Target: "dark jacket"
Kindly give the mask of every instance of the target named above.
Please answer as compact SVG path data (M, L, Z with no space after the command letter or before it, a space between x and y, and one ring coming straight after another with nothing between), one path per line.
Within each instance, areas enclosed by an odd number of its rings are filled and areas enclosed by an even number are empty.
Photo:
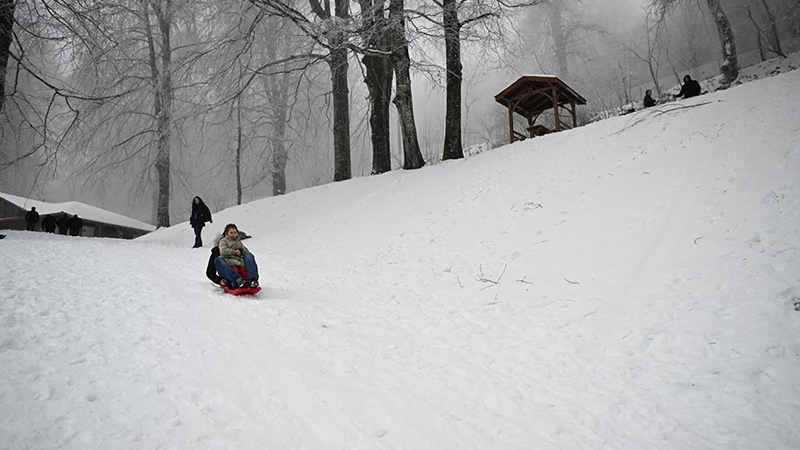
M78 235L78 234L84 223L82 219L81 220L78 216L74 216L68 220L68 227L70 231L73 235Z
M646 95L643 100L643 104L644 108L648 108L656 105L656 101L650 96Z
M32 223L37 223L40 217L38 212L34 211L28 211L25 217L27 222Z
M59 229L59 233L63 235L66 235L69 227L69 219L66 215L61 217L57 220L57 222Z
M682 96L685 98L689 98L694 97L700 95L701 91L701 87L699 83L695 80L690 80L682 86L681 91L676 96L676 98Z
M215 259L220 256L220 251L218 245L212 248L210 257L208 262L206 276L213 282L218 285L220 284L221 278L217 273L214 263Z
M202 228L205 224L207 222L213 223L211 213L209 209L201 199L199 204L195 204L194 199L192 201L192 213L190 219L190 225L193 227L200 227Z
M45 216L42 220L42 228L47 232L54 232L56 228L56 220L51 216Z

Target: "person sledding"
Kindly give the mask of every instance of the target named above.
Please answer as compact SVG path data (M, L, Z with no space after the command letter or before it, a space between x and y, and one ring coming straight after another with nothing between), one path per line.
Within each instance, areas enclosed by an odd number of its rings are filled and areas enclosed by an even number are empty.
M257 264L253 254L243 245L239 236L238 229L235 224L227 224L218 244L220 256L214 259L214 266L221 279L219 283L230 290L250 289L255 290L260 290Z

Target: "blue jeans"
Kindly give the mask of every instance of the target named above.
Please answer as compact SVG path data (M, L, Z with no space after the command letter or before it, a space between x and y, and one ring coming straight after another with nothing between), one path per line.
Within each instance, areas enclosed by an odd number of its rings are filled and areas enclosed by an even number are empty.
M217 257L214 261L215 268L220 277L228 281L229 285L235 285L235 281L242 277L230 267L227 261L220 257ZM250 279L259 279L258 270L253 253L246 253L243 258L246 270Z

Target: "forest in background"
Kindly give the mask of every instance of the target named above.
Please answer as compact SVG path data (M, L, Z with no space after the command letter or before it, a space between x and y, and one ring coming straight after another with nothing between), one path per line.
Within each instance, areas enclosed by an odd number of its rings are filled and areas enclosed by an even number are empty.
M79 200L161 226L187 219L191 197L201 195L213 210L321 184L461 158L466 146L504 144L508 115L493 96L524 73L556 74L590 101L580 114L583 123L606 116L641 98L644 88L659 94L676 85L686 72L698 78L721 73L735 83L738 67L800 50L800 5L792 0L562 0L329 0L34 0L28 1L0 0L0 61L2 88L0 123L0 191L52 201Z

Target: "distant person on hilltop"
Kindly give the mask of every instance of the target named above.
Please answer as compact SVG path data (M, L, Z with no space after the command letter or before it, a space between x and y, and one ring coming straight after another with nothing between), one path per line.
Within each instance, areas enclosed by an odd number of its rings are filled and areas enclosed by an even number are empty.
M190 219L190 224L194 230L195 234L195 242L193 248L198 248L203 246L201 235L202 230L206 222L213 223L211 212L199 196L195 196L192 202L192 211Z
M65 215L56 220L59 228L59 234L63 235L67 235L68 234L69 222L69 218Z
M35 231L35 227L39 219L39 213L37 212L35 207L32 207L30 211L27 212L25 217L26 221L26 231Z
M684 78L684 83L682 87L680 92L674 97L677 98L682 96L686 99L697 96L701 95L701 87L699 83L695 80L694 80L687 74Z
M75 236L79 236L84 223L82 219L79 218L77 214L70 219L69 218L68 224L70 235Z
M42 223L41 226L44 231L48 233L54 233L57 225L55 219L51 216L46 216L42 219Z
M648 89L645 96L643 100L643 104L644 108L648 108L656 105L656 101L652 98L652 90Z

